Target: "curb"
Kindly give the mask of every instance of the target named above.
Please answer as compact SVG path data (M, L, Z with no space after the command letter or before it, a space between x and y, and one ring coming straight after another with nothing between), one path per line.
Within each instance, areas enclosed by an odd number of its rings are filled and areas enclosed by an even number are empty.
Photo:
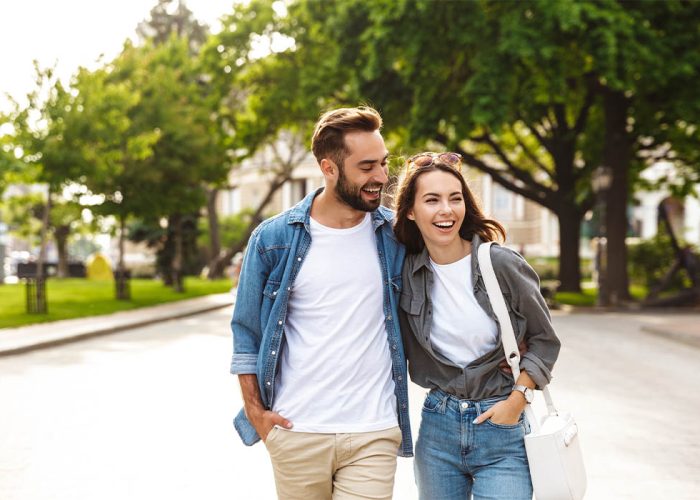
M666 330L660 328L648 326L641 326L642 331L666 338L667 339L682 343L696 348L700 348L700 335L696 335L688 334L676 331Z
M84 340L153 324L205 313L231 306L234 302L234 298L231 294L230 301L222 300L217 303L210 303L199 306L193 306L181 312L165 312L149 318L126 320L122 323L86 331L80 331L73 333L69 333L64 336L48 339L28 340L24 343L18 343L19 345L4 347L0 344L0 358L30 352L35 350L67 344ZM139 308L127 312L144 312L150 308ZM159 305L162 306L171 306L182 301L177 301ZM40 325L50 325L57 322L47 322ZM195 300L210 296L204 296L188 300ZM0 329L0 339L3 333Z

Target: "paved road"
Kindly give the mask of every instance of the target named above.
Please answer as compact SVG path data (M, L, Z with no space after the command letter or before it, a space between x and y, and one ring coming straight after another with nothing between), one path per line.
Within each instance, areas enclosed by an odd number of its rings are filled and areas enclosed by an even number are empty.
M275 499L270 468L263 445L246 449L234 434L230 420L241 404L236 382L227 372L231 348L228 326L229 313L226 309L82 342L0 359L0 498L4 500L91 500L167 498L171 500L208 499L264 500ZM554 320L564 343L552 390L558 405L573 410L580 425L589 474L589 499L700 499L700 428L695 421L700 410L700 392L697 388L700 349L640 331L642 322L629 315L557 315ZM399 459L395 499L416 499L410 459ZM422 390L412 388L412 416L417 427Z

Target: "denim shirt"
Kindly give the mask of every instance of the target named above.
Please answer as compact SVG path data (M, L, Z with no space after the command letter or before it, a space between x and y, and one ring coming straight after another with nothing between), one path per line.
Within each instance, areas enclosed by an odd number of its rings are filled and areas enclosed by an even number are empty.
M310 215L313 200L323 189L319 189L288 210L262 223L252 234L243 261L231 326L233 334L233 353L230 371L234 374L256 374L263 404L269 410L274 402L276 373L285 339L284 327L289 298L297 275L311 244ZM387 340L390 349L399 423L402 433L401 456L412 456L412 442L408 412L407 369L398 321L398 301L401 290L401 271L406 250L394 237L391 222L394 213L382 206L371 213L383 281L384 313L386 322ZM242 409L234 420L235 427L245 444L252 445L260 439Z
M403 270L403 288L400 300L400 322L412 381L423 387L439 389L463 399L477 400L510 394L514 381L512 375L503 373L497 366L505 357L501 340L501 328L498 324L498 344L495 348L466 366L459 366L434 350L431 343L432 307L431 295L434 279L427 252L425 248L421 253L408 255ZM554 330L548 308L540 292L539 279L536 273L518 253L503 246L493 245L491 251L493 266L503 294L517 341L525 340L528 350L520 359L520 369L526 371L540 389L547 385L552 377L551 372L559 354L560 342ZM478 261L478 249L482 240L475 234L471 241L472 286L475 298L483 310L499 324L488 297Z

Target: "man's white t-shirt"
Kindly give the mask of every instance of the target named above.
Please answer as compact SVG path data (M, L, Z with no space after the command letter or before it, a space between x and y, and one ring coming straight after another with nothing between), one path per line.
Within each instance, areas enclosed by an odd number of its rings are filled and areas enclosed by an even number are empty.
M277 376L273 409L293 423L292 431L326 433L368 432L387 429L398 425L394 384L391 374L392 367L383 309L383 281L371 219L369 212L359 225L346 229L328 228L311 218L310 227L312 243L294 283L288 305L285 328L286 343L282 351Z
M434 280L431 296L433 309L430 339L433 349L462 368L497 347L498 331L496 322L488 316L476 300L472 286L471 254L453 263L444 265L436 264L431 258L430 263L434 272Z

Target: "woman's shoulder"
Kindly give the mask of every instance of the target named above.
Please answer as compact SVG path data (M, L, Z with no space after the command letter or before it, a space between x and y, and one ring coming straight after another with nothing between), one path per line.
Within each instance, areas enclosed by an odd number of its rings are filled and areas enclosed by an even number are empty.
M491 257L495 265L506 266L513 266L520 265L520 263L525 262L525 259L516 251L508 247L497 244L491 245Z
M534 272L523 256L513 249L500 245L491 245L491 256L494 268L498 274L507 278L514 279L521 278Z

